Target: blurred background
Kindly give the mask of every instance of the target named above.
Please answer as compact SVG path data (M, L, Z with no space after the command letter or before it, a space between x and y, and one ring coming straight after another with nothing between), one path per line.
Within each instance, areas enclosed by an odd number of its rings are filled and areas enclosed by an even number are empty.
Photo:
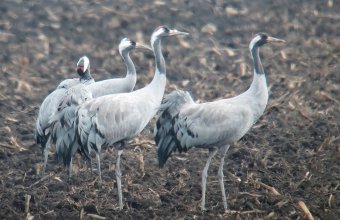
M90 219L92 214L110 219L124 218L183 219L225 218L246 219L304 219L307 211L298 203L303 201L315 219L337 219L340 215L340 138L339 134L340 76L340 5L330 0L275 1L263 0L256 1L244 0L217 1L201 0L194 1L182 0L160 1L58 0L39 1L5 0L0 3L0 148L0 202L2 219ZM285 45L271 45L261 48L261 55L270 91L270 99L266 112L245 137L229 150L225 166L226 186L229 208L236 212L224 213L217 176L219 157L214 158L209 171L207 198L208 213L201 213L198 206L201 194L200 174L207 157L207 151L193 150L189 154L175 155L162 170L158 169L155 146L152 137L153 121L141 135L134 139L124 153L122 162L124 210L118 212L114 168L115 154L108 151L103 151L103 187L98 187L95 182L96 175L90 176L81 158L75 158L75 180L69 184L65 170L51 153L46 178L41 181L39 166L42 159L41 149L34 141L34 126L39 107L43 100L63 79L77 77L75 69L76 63L81 56L86 55L90 58L92 75L97 80L125 76L126 70L118 51L118 44L122 38L128 37L142 43L149 44L151 34L156 27L164 24L176 29L189 32L191 36L166 39L162 44L167 66L167 93L177 88L187 90L199 101L209 101L236 95L247 89L252 80L253 68L248 47L250 41L257 32L264 32L287 41ZM138 76L136 88L141 88L150 82L154 73L154 58L152 53L147 51L134 51L131 56L136 66ZM30 204L25 206L27 195L31 196Z

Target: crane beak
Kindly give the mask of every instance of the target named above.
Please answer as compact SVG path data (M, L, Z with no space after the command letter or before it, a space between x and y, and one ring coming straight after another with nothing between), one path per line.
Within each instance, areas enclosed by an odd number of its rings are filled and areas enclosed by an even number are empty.
M182 32L175 29L171 30L170 31L168 34L169 36L182 35L186 36L190 34L186 32Z
M144 49L152 51L152 48L144 44L138 43L136 41L136 45L135 48L138 49Z
M285 40L272 37L269 36L267 39L268 44L269 43L274 42L283 43L287 42Z

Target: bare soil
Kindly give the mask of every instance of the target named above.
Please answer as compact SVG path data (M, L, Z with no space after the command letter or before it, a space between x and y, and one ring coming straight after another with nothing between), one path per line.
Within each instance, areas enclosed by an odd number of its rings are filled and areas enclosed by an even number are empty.
M114 219L306 219L308 212L315 219L340 219L340 40L340 5L331 0L273 1L266 0L196 1L181 0L161 1L58 0L40 1L6 0L0 2L0 188L0 219L95 219L101 217ZM173 155L162 170L158 168L155 145L152 139L153 122L125 149L122 159L124 209L119 212L114 168L116 152L106 149L102 153L103 185L97 185L97 175L86 172L86 164L78 155L75 159L75 178L68 182L66 169L59 164L52 150L46 174L43 178L39 175L42 158L41 149L34 141L35 121L40 104L62 79L76 77L75 65L80 56L86 55L90 57L93 76L97 80L123 76L126 70L117 50L118 42L126 36L141 42L148 42L153 29L162 24L189 32L191 36L163 40L163 50L166 57L168 82L166 93L178 88L190 91L197 100L208 101L239 94L251 84L253 68L247 45L256 32L265 32L288 41L285 45L269 45L260 50L270 90L270 99L265 113L258 122L240 141L230 148L225 165L227 199L231 213L224 212L217 174L220 156L215 157L210 168L207 189L207 212L202 213L199 208L201 193L201 172L207 158L207 150L193 149L187 154ZM135 51L131 56L135 62L138 73L137 89L151 81L154 71L154 59L151 53L144 51Z

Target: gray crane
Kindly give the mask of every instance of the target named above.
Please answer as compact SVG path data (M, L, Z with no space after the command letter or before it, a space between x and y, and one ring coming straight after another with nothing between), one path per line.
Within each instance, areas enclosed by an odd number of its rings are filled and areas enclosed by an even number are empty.
M67 143L73 138L72 134L72 130L74 122L76 110L79 105L84 102L92 99L92 93L89 91L88 86L95 83L93 79L90 75L90 62L87 56L83 56L77 64L77 70L78 74L83 72L87 72L90 77L86 77L81 83L67 89L62 95L57 106L57 110L50 116L49 121L50 126L49 129L52 143L56 145L56 150L59 161L62 160L67 150L65 147L65 143ZM71 176L71 171L69 171L69 176ZM91 162L92 161L88 161L90 166Z
M158 154L159 166L163 167L169 157L174 151L185 152L193 147L204 148L208 148L209 154L208 159L202 173L202 191L201 208L205 211L205 204L206 184L208 173L208 169L212 159L219 149L222 155L218 172L219 182L221 188L224 208L227 209L227 204L223 179L223 168L225 155L231 145L242 138L263 113L267 104L268 98L268 92L265 74L259 56L259 48L265 44L271 42L284 42L283 40L271 37L264 33L258 33L251 41L249 47L252 57L254 65L254 75L253 80L248 90L237 96L231 98L199 104L195 103L189 93L184 91L178 90L166 95L160 108L159 115L155 128L155 139L158 149Z
M66 79L61 82L56 89L45 98L40 107L38 115L36 122L35 137L37 144L40 144L43 152L43 157L42 174L44 174L46 170L46 166L48 158L48 154L50 147L50 130L48 129L50 126L49 120L51 115L53 115L57 110L59 104L62 98L68 89L74 86L87 81L91 77L90 72L86 71L87 66L89 65L89 61L87 57L82 57L77 63L77 72L80 78Z
M128 93L123 93L98 97L82 104L77 111L76 127L77 131L77 138L80 145L80 150L90 159L90 148L96 152L99 180L101 183L100 154L102 146L115 146L118 152L115 171L117 182L119 201L119 208L123 209L121 182L120 157L126 144L127 140L132 138L140 133L154 116L161 103L165 88L166 82L166 70L165 61L161 51L161 41L164 37L179 35L188 35L188 33L179 31L174 29L170 29L166 26L162 26L155 29L151 37L151 44L154 52L156 64L155 74L151 83L141 89ZM72 149L69 154L67 160L71 160L72 156L76 149Z
M142 49L153 50L145 45L134 41L127 38L123 38L119 45L119 52L124 61L127 68L127 72L125 78L115 78L106 80L98 81L95 83L88 86L88 88L94 98L101 96L125 92L131 92L135 86L137 77L136 74L136 70L134 65L129 55L130 52L134 49Z
M131 92L135 86L136 80L136 72L135 67L129 55L133 49L144 49L153 50L145 45L136 42L127 38L123 38L119 45L119 52L127 68L126 78L115 78L92 83L88 85L78 85L69 89L59 104L58 110L50 120L52 132L52 142L56 144L56 147L58 158L63 161L65 165L69 167L69 179L72 175L72 160L65 161L65 159L68 148L73 140L75 135L74 124L77 107L82 103L96 97L111 94L127 92ZM92 173L92 161L89 157L87 161ZM74 149L78 149L78 143L74 142L72 145Z

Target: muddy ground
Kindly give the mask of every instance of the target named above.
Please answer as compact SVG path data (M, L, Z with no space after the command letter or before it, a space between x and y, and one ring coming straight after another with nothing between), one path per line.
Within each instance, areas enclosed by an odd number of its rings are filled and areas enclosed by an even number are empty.
M331 0L321 1L271 1L267 0L195 1L182 0L162 1L103 1L58 0L40 1L6 0L0 2L0 165L0 219L90 219L103 217L113 219L306 219L308 209L314 219L340 219L340 137L339 133L340 113L340 5ZM35 121L40 104L62 79L76 77L75 64L80 56L86 55L90 57L93 76L97 80L123 76L126 70L118 53L117 45L122 38L127 36L138 41L148 43L153 29L162 23L191 33L189 37L181 37L164 40L163 50L166 57L168 81L166 93L177 88L189 90L196 99L207 101L238 94L247 89L252 79L252 64L247 46L255 33L265 31L288 42L284 45L269 45L260 50L270 90L270 100L264 115L254 127L236 144L229 150L225 164L226 188L230 212L224 213L217 175L220 156L215 157L210 168L207 190L207 212L202 213L199 208L201 193L201 172L207 158L207 151L195 149L186 154L174 155L167 163L164 169L158 169L156 153L151 131L154 121L124 151L122 162L124 209L119 211L114 169L115 153L105 149L102 154L103 182L101 188L97 183L97 175L90 175L81 157L75 157L75 178L69 183L66 171L58 162L52 150L45 177L39 175L42 158L41 149L34 141ZM153 54L145 51L135 51L132 55L138 74L137 89L150 82L154 72Z

